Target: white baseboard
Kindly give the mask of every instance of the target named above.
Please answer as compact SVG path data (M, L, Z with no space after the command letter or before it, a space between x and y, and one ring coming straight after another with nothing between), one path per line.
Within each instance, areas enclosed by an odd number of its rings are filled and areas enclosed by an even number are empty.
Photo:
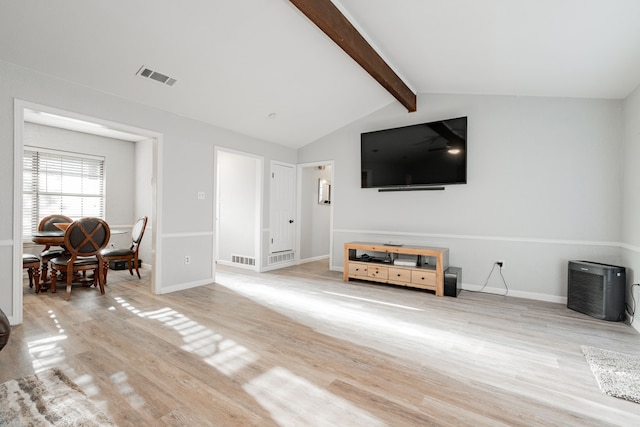
M567 298L559 296L545 294L535 293L513 290L510 289L507 296L550 302L565 304L567 303ZM501 295L505 293L505 288L488 287L484 287L483 292L492 294ZM483 287L476 285L462 283L462 290L474 291L478 291ZM344 273L344 267L339 267L331 266L330 270Z
M300 260L293 260L285 262L263 266L261 272L266 272L276 270L282 268L299 265L307 263L321 260L330 258L330 255L326 255L318 256L317 257L307 258Z
M251 271L257 271L257 270L256 266L236 263L230 261L222 260L218 260L217 259L216 264L226 266L243 269Z
M208 279L205 279L197 281L179 284L166 287L163 287L158 294L165 294L178 291L189 289L201 286L212 284L216 281L212 278Z
M302 264L312 262L328 259L330 258L330 255L328 254L326 255L317 256L315 257L302 259L298 261L298 264Z
M553 295L520 291L509 289L509 290L506 296L549 302L567 304L567 298ZM505 288L495 287L485 287L481 292L500 295L505 295ZM472 291L478 291L483 288L477 285L463 284L461 289Z
M290 261L275 264L267 265L263 266L260 272L266 272L276 270L282 268L298 265L298 262L294 260Z

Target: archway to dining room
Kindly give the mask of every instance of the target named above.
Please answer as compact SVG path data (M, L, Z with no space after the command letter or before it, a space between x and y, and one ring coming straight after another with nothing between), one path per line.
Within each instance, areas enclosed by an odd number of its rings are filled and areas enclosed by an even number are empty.
M73 211L74 216L95 216L101 214L113 230L120 230L122 234L113 234L111 242L115 247L128 247L131 242L131 229L136 217L147 216L149 220L140 248L140 255L143 269L150 271L151 289L155 292L158 279L155 259L159 259L158 237L159 229L157 195L159 191L158 168L160 161L162 135L155 132L34 103L16 100L14 104L15 121L14 152L15 185L14 192L14 273L13 304L17 322L21 324L22 318L23 269L16 263L21 257L20 251L35 253L43 247L34 246L28 236L39 216L46 214L46 209L41 202L32 213L29 190L23 184L28 184L33 172L29 170L31 157L46 158L59 155L85 159L101 159L103 171L102 185L107 189L102 193L101 207L78 210L68 204L63 208Z

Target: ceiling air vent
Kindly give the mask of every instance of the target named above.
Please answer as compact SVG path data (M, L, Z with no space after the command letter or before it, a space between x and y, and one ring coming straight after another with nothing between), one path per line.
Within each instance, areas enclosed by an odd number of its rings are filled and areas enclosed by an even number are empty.
M177 80L163 74L150 69L144 66L142 66L136 74L142 77L148 78L159 82L169 86L173 86Z

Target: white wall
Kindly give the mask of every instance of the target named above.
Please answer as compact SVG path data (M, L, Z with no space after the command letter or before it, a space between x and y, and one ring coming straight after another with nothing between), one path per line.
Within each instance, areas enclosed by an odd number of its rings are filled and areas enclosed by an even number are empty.
M295 163L296 152L288 148L241 135L201 122L181 117L68 82L0 61L0 146L4 155L0 157L0 223L0 298L0 306L11 319L15 319L12 269L17 260L13 260L13 246L22 242L13 242L14 152L14 100L17 99L156 132L162 135L160 147L161 151L159 205L156 232L160 230L157 240L161 250L157 268L157 292L165 292L211 282L213 269L214 207L213 150L216 145L262 156L268 161L274 160ZM269 201L268 187L264 187L263 226L265 236L269 233ZM204 191L208 197L203 201L197 199L197 191ZM192 256L191 265L183 264L186 253ZM168 90L160 86L158 90Z
M330 220L331 206L326 204L324 205L318 203L318 180L323 179L331 181L332 174L330 165L326 165L322 170L317 166L313 166L302 168L301 178L302 182L300 218L298 219L301 223L300 250L300 260L313 260L329 256L330 248Z
M632 288L632 284L640 282L640 169L637 164L640 160L640 86L623 103L624 120L624 179L622 212L623 216L623 236L622 265L626 267L628 291L626 300L629 306L633 305L632 291L636 302L640 302L640 294L638 286ZM635 328L640 330L640 324L634 323Z
M333 269L342 269L342 248L344 242L353 240L392 241L450 248L450 264L462 267L462 282L469 288L482 285L496 260L506 260L504 272L512 295L560 301L566 296L566 265L570 259L589 259L609 263L620 263L622 168L622 113L620 101L606 100L428 94L419 94L417 112L411 114L395 103L299 150L298 162L311 162L326 158L334 158L334 222ZM373 189L360 189L360 132L468 115L468 184L448 186L445 191L401 192L380 193ZM497 275L488 283L498 293L502 284Z

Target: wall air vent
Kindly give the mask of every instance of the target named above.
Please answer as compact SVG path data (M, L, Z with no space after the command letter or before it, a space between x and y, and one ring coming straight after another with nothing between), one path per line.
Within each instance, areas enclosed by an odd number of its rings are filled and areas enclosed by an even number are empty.
M159 82L169 86L173 86L177 80L163 74L150 69L143 65L136 74L142 77L151 79Z

